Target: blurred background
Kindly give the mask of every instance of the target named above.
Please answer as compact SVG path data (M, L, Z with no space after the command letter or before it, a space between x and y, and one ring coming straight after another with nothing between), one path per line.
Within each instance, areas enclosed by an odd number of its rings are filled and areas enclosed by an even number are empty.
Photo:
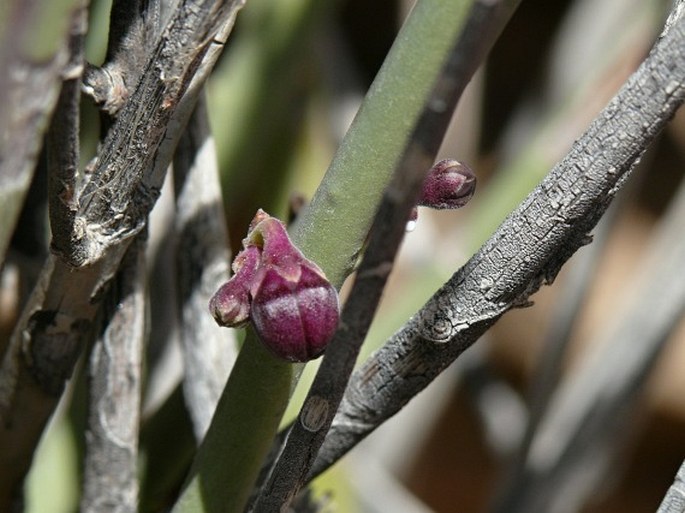
M685 324L678 322L654 343L638 365L618 406L621 423L604 431L606 457L590 458L604 451L589 451L579 463L556 481L518 481L523 463L540 452L535 434L550 433L552 446L563 447L564 416L553 407L578 396L593 397L578 383L586 381L593 357L619 363L641 339L624 338L625 350L614 335L651 282L642 276L654 260L654 238L681 185L685 160L685 113L680 113L646 154L595 233L595 243L578 251L551 286L533 295L534 306L510 312L427 390L316 483L317 495L330 498L331 512L527 512L517 494L526 488L534 497L541 489L572 490L578 498L542 511L654 513L685 455ZM448 212L420 211L417 228L407 235L383 303L364 348L363 359L406 321L482 244L505 217L566 152L651 49L672 4L666 0L614 0L525 0L465 93L439 155L467 162L479 177L475 198L463 210ZM235 252L257 207L285 219L295 199L310 199L413 2L397 0L248 0L208 88L209 111L216 143L231 244ZM42 444L31 482L52 482L56 491L29 496L29 512L75 511L79 442L64 422L57 422ZM152 343L148 411L153 411L177 385L180 366L172 335L152 326ZM91 63L102 62L107 33L108 1L92 0L87 52ZM94 154L98 132L96 111L84 100L84 163ZM43 250L30 239L13 244L38 260ZM315 371L309 365L299 388L302 394ZM10 319L12 299L1 310ZM166 319L151 312L159 328ZM294 400L288 418L298 411Z

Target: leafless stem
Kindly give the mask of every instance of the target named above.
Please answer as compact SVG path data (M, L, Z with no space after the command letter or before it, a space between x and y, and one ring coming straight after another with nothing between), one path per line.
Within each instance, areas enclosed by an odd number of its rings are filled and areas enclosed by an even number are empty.
M339 329L327 348L323 361L297 420L293 426L271 474L254 507L255 512L279 511L295 497L304 483L339 405L362 343L370 325L405 231L406 222L417 199L427 171L432 165L455 107L466 85L493 44L519 2L475 2L460 37L456 40L426 103L426 107L418 121L390 185L385 193L369 234L368 245L340 320Z
M552 315L549 331L544 338L542 351L533 378L529 396L529 414L523 435L504 481L513 482L522 470L531 444L540 422L548 407L562 372L562 366L568 345L571 339L571 334L588 293L615 219L618 205L616 201L602 219L593 235L593 243L583 252L576 256L562 296Z
M331 429L310 475L315 476L327 468L385 420L394 414L427 385L509 309L527 304L529 296L542 285L551 283L562 265L580 247L590 241L588 235L649 144L673 115L685 97L685 23L679 9L648 57L565 157L506 220L489 240L427 303L421 310L353 375Z
M79 207L76 216L76 231L61 255L74 267L83 267L101 259L108 248L136 234L144 225L146 216L157 198L171 155L197 99L198 86L203 82L218 56L237 11L243 5L241 0L185 0L180 4L148 59L137 87L120 112L116 121L103 143L92 177L78 197Z
M57 39L52 41L48 52L38 52L28 47L35 42L31 32L37 29L35 13L45 6L40 2L27 3L23 0L9 0L3 6L3 13L11 23L3 23L0 29L0 94L4 103L0 111L0 263L4 262L6 251L32 178L50 116L57 100L65 70L69 68L68 33L56 34ZM59 15L71 20L74 0L71 7L67 1ZM52 20L48 23L61 23L66 20Z
M84 1L73 16L69 42L69 61L63 75L63 84L47 136L48 178L50 223L54 241L68 240L73 228L76 209L76 180L80 156L79 137L79 112L81 78L84 67L84 38L87 22L87 12Z
M181 337L184 354L184 392L197 440L202 440L210 422L228 375L237 355L236 342L233 331L220 328L208 313L208 303L217 283L223 283L229 279L228 263L230 259L214 143L210 133L205 99L202 95L179 143L174 159L174 183L177 207L176 222L178 286L182 318Z
M241 0L183 0L179 5L147 61L138 86L122 109L100 150L92 177L77 198L78 206L70 239L53 245L53 253L48 259L39 282L16 327L0 368L0 453L4 455L0 469L0 510L10 510L8 504L16 496L44 426L58 401L84 344L91 339L93 322L108 283L115 274L131 240L145 225L148 214L154 203L177 142L195 103L198 92L221 51L238 9L243 5Z
M84 490L81 502L81 511L85 513L136 513L138 500L138 447L141 393L142 356L145 336L145 262L144 240L142 234L133 242L125 256L114 284L108 294L111 304L103 309L107 311L106 328L94 345L91 356L89 374L90 408L86 438L86 456L84 468Z
M680 321L685 310L685 276L680 272L685 256L685 239L680 235L685 214L685 184L673 202L659 232L648 246L649 252L640 281L636 280L636 297L614 320L596 343L596 349L579 369L565 381L552 398L549 412L542 419L539 430L532 442L524 470L517 483L513 483L497 511L534 513L576 510L587 500L602 475L606 475L618 448L625 438L619 434L629 432L625 428L635 411L645 382L673 327Z
M678 471L673 484L667 492L657 512L658 513L685 513L685 461Z
M119 111L135 88L141 76L146 59L159 32L160 14L160 0L113 0L110 16L110 26L107 51L105 62L101 68L91 65L87 65L83 86L85 92L108 114L112 116Z

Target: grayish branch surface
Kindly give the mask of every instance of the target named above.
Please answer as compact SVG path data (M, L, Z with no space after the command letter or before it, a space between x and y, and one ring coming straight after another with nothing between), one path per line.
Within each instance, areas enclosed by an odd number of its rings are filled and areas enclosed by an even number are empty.
M104 141L90 180L79 195L74 234L64 247L60 247L61 256L73 267L83 267L101 259L108 248L133 236L141 229L159 193L171 155L197 99L197 85L203 82L222 48L237 11L243 4L238 0L185 0L178 7L146 64L141 78L135 90L120 112L114 125Z
M56 103L63 78L69 67L69 30L72 12L66 2L57 19L46 20L40 13L50 8L50 0L42 1L10 0L3 8L3 13L13 22L0 25L0 95L2 102L0 113L0 264L4 261L6 251L31 181L51 113ZM45 30L41 22L64 28L63 33ZM45 31L54 38L46 44L35 32ZM77 5L77 0L72 0L71 6Z
M140 416L142 363L145 334L145 243L141 234L129 248L113 286L109 292L104 321L107 325L104 331L94 344L90 359L89 378L90 392L83 493L80 510L85 513L136 513L138 501L138 447Z
M83 0L78 10L74 13L69 40L69 60L63 76L64 80L46 139L48 166L48 186L50 227L55 240L63 240L68 238L73 226L76 207L76 180L80 157L79 128L81 78L84 67L84 40L87 27L87 10Z
M152 45L156 42L160 27L160 0L113 0L110 17L107 52L102 69L91 65L87 66L83 82L84 90L106 114L114 115L121 109L136 86L143 70Z
M675 478L674 482L667 492L657 512L658 513L685 513L685 462L681 466Z
M682 235L682 227L685 220L685 185L681 187L654 241L648 244L649 254L630 297L634 298L613 320L606 332L595 342L596 348L580 368L565 381L552 397L548 414L543 418L538 432L533 440L524 471L511 486L498 512L552 513L579 510L595 490L602 477L608 475L616 454L630 430L626 429L635 412L645 383L674 326L681 320L685 305L685 274L681 272L685 256L685 239Z
M423 389L509 309L528 304L529 297L543 285L551 283L561 267L576 250L590 241L589 234L649 144L672 117L685 98L685 22L679 11L643 63L565 157L506 220L484 245L427 303L419 312L354 374L312 472L315 476L327 468Z
M73 231L69 241L53 241L54 254L48 258L38 284L14 331L0 369L0 454L4 455L0 469L0 510L9 510L9 503L20 494L21 484L43 429L54 409L83 347L93 337L93 323L110 279L114 276L133 236L142 229L156 198L177 142L196 101L198 91L215 63L231 28L241 0L186 0L179 3L169 23L148 59L138 86L125 104L101 148L90 179L78 197Z
M193 422L195 435L198 441L203 439L237 354L237 347L233 330L221 329L208 313L208 303L218 284L228 281L230 255L221 194L214 141L210 133L205 99L202 95L179 143L174 160L174 185L176 197L176 258L178 287L182 320L181 335L185 364L183 387L187 406Z
M518 4L515 0L495 2L475 2L436 80L390 184L383 197L369 234L368 246L358 271L354 284L342 313L338 330L326 350L323 361L297 420L294 424L273 470L254 507L255 512L267 512L281 510L292 501L304 483L340 403L363 341L370 326L405 231L410 212L416 204L427 171L433 163L461 94Z

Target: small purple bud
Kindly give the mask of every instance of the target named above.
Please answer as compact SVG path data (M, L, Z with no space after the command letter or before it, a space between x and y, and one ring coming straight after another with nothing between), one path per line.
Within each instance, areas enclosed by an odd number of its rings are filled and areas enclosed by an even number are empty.
M435 164L429 172L423 184L423 189L417 205L425 206L436 209L454 209L462 207L469 201L475 192L476 178L472 170L464 164L452 159L446 159Z
M219 289L210 302L210 310L220 325L235 326L250 320L263 343L274 354L290 361L307 361L321 355L338 324L339 310L337 291L329 282L320 268L301 253L292 243L283 224L260 209L250 225L247 237L243 241L244 250L239 253L233 264L235 275Z
M267 269L253 296L251 315L253 324L263 343L276 355L287 360L302 362L318 357L323 351L335 331L338 321L338 303L337 292L318 270L304 264L301 268L296 279L280 273L279 267Z
M209 303L209 309L218 324L227 327L239 327L247 323L249 319L250 305L249 291L256 276L260 258L260 250L256 247L252 246L246 248L237 255L232 265L233 270L235 274L214 294Z

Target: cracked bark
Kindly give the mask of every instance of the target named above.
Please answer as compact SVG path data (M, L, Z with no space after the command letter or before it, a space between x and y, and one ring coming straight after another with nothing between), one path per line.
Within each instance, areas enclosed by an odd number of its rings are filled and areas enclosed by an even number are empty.
M134 241L123 260L118 274L105 302L105 328L92 349L89 368L89 405L88 428L86 435L86 456L84 466L84 481L81 511L85 513L136 513L138 501L138 448L141 394L142 361L143 357L145 322L145 245L144 234L140 234Z
M562 265L579 248L590 241L589 234L649 144L672 117L685 98L685 23L682 13L684 3L680 0L661 36L648 57L562 160L507 219L484 245L426 304L422 309L354 374L310 476L316 476L336 461L384 421L398 411L473 343L509 309L528 304L529 296L545 284L551 283Z
M90 179L77 194L74 228L65 240L53 240L53 253L48 258L38 284L15 329L0 368L0 453L4 455L0 469L0 510L10 510L10 504L20 496L21 484L43 429L58 401L82 348L93 336L92 327L109 280L114 276L131 240L143 227L154 202L178 139L194 106L200 88L219 55L242 1L218 0L185 0L178 5L170 21L147 60L140 82L123 107L101 147Z

